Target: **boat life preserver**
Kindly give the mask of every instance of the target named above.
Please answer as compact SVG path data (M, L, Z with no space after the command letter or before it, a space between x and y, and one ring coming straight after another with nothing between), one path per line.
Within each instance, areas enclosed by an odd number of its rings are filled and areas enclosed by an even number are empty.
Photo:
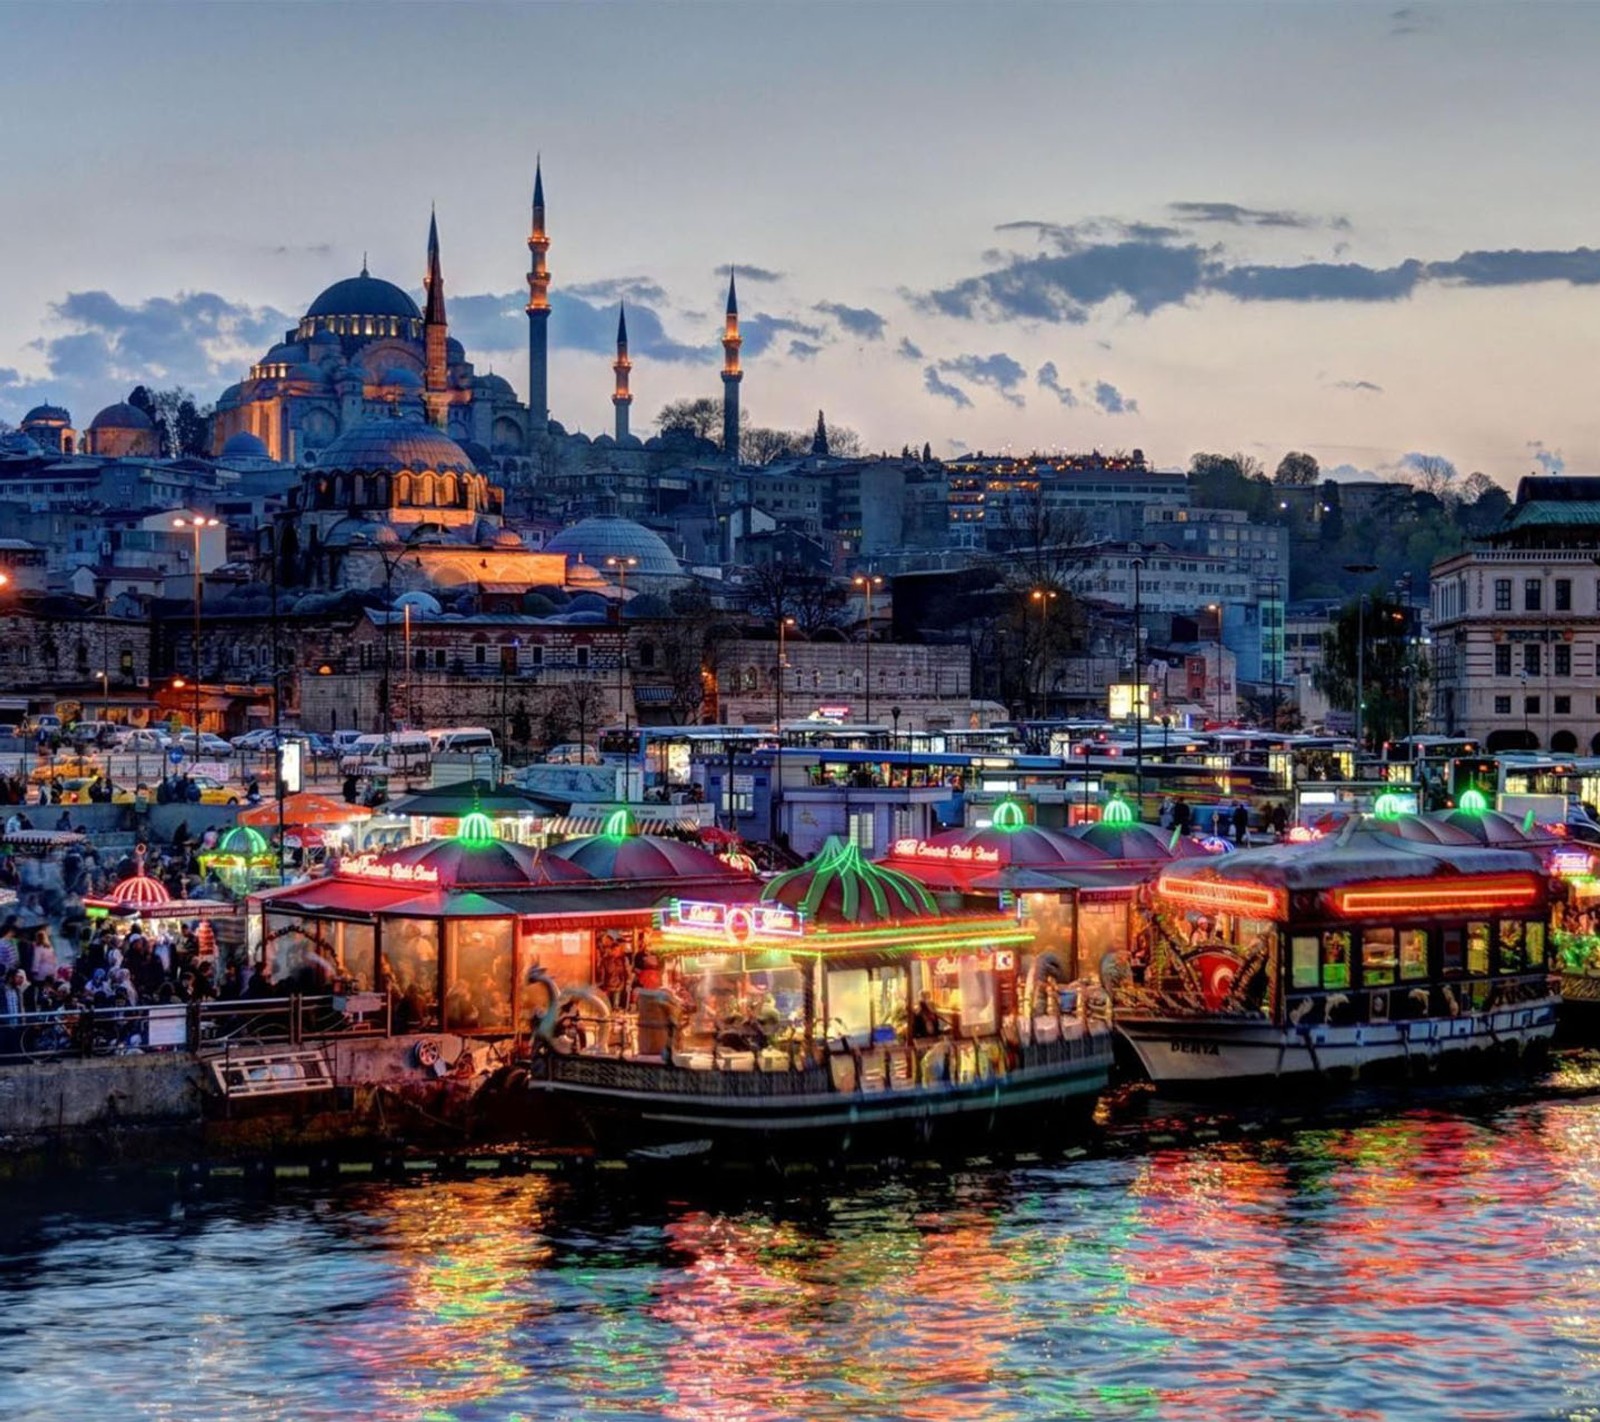
M424 1069L431 1069L440 1061L441 1049L438 1040L425 1038L415 1044L412 1054L415 1065Z

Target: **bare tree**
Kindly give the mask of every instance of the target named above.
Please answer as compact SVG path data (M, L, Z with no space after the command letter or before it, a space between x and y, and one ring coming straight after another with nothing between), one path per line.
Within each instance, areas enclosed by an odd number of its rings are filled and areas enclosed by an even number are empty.
M774 628L786 617L793 617L800 633L811 635L825 628L840 625L848 598L846 587L825 575L811 572L791 563L776 562L754 567L744 579L742 608L752 619Z
M1486 494L1491 493L1499 487L1491 477L1480 471L1476 471L1465 477L1458 490L1461 502L1468 504L1475 503Z
M684 432L701 439L715 441L720 439L722 428L723 404L710 396L669 402L656 416L655 424L660 433Z
M1307 452L1291 451L1283 456L1278 465L1272 482L1282 486L1306 487L1318 483L1321 476L1319 462Z
M1454 485L1458 473L1454 464L1443 456L1418 454L1408 458L1401 475L1404 481L1446 503L1455 502L1458 497Z
M809 449L809 441L796 432L762 427L748 426L741 429L741 460L746 463L759 466L770 464L779 459L801 455Z

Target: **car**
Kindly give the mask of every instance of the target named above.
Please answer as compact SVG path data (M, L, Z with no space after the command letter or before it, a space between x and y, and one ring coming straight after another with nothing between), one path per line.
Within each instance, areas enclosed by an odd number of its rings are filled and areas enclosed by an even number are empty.
M170 743L170 739L165 732L151 728L137 728L125 731L113 744L111 749L120 754L164 754Z
M198 753L196 753L196 737L194 731L187 731L172 740L171 746L200 760L229 759L235 752L235 747L226 740L212 733L201 732L198 738Z
M243 797L242 791L238 787L203 774L189 775L189 781L200 788L200 803L234 805L241 804Z
M23 724L23 733L35 735L43 734L51 736L60 735L63 729L61 718L54 713L43 713L32 717Z
M72 744L81 748L108 745L122 732L124 728L110 721L91 719L75 721L68 730L67 737Z
M604 759L594 747L578 743L564 743L551 748L544 757L546 763L557 764L585 764L596 765L604 763Z

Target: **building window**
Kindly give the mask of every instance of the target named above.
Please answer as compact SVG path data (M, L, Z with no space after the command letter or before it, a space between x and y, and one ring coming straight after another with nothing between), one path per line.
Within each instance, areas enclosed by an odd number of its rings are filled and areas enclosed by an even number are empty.
M1537 643L1525 643L1524 647L1523 662L1523 671L1527 676L1534 677L1541 675L1541 646Z
M1494 711L1496 715L1511 715L1511 697L1507 695L1494 696Z
M1553 675L1560 677L1571 676L1571 647L1566 644L1558 644L1552 648L1553 664Z
M447 655L445 649L437 649L434 653L434 662L435 668L441 670L445 668L447 659Z
M1571 714L1571 697L1563 695L1554 697L1553 703L1555 715L1565 716Z
M1554 611L1570 611L1572 607L1572 584L1570 578L1559 578L1554 580Z
M1524 698L1524 714L1529 715L1536 715L1541 713L1541 698L1537 695L1529 695Z
M1511 611L1512 580L1508 578L1500 578L1494 580L1494 607L1496 611ZM1597 583L1597 596L1600 596L1600 583Z
M1536 578L1529 578L1524 580L1524 611L1542 611L1542 579Z
M475 663L480 666L486 665L486 657L487 649L485 644L479 643L474 647Z
M587 668L590 663L590 649L586 646L581 646L576 649L576 665L580 668Z
M536 667L542 666L544 658L544 648L538 644L530 648L531 664Z
M1511 656L1512 650L1509 644L1502 644L1494 646L1495 676L1509 676L1511 672Z

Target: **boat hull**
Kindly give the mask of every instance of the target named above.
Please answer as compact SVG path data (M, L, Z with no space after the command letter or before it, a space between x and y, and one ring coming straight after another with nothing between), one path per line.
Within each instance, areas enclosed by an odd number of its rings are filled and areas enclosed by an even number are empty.
M1555 1035L1558 1001L1551 998L1446 1018L1424 1018L1348 1025L1280 1026L1261 1020L1119 1016L1116 1027L1137 1054L1147 1074L1156 1085L1221 1083L1226 1081L1317 1077L1350 1078L1386 1065L1419 1070L1464 1060L1477 1053L1518 1054L1546 1043Z
M605 1146L626 1148L698 1140L742 1152L873 1154L911 1144L962 1144L1003 1136L1038 1133L1056 1138L1085 1127L1109 1082L1114 1053L1111 1031L1097 1026L1072 1040L1015 1049L1009 1060L964 1079L884 1083L854 1061L841 1074L837 1062L798 1070L734 1071L584 1055L550 1056L530 1084L558 1134Z

